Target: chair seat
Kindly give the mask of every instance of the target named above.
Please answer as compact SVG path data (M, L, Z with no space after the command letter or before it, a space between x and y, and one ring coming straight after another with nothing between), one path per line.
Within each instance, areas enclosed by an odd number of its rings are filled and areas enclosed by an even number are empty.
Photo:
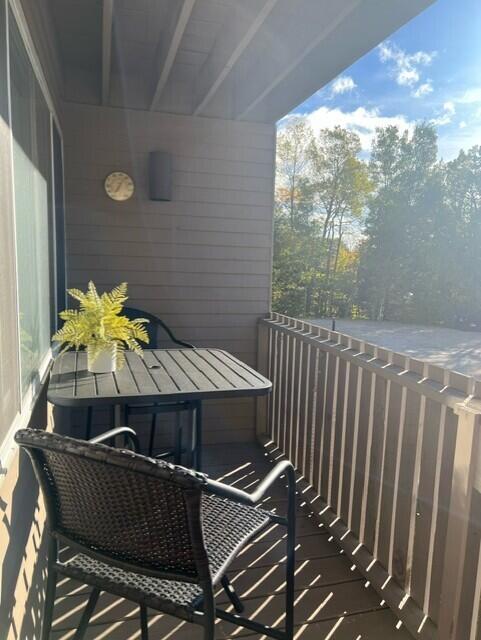
M202 590L198 585L187 582L160 579L133 572L126 571L83 554L78 554L65 562L57 565L59 570L63 574L119 596L138 602L147 606L190 621L194 619L195 609L199 606L202 596ZM269 513L260 509L239 504L223 498L204 495L202 505L202 523L206 547L214 585L219 582L232 561L245 545L272 521Z

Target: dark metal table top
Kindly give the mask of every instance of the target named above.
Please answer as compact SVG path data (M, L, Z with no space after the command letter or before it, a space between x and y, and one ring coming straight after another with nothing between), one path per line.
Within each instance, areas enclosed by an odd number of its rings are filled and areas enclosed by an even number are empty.
M144 359L132 352L126 352L126 363L122 369L113 373L92 374L87 370L87 352L67 352L56 359L53 366L47 395L49 402L55 405L71 407L117 404L129 404L165 401L200 400L245 396L256 396L268 394L272 383L256 371L227 352L219 349L197 348L193 349L176 349L144 350Z

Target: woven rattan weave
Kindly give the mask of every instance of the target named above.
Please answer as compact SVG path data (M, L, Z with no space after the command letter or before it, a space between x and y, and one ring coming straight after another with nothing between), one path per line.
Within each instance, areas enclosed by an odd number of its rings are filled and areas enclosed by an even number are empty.
M192 622L204 624L206 638L213 638L214 621L213 586L221 582L239 613L241 606L225 575L230 564L242 548L272 521L285 524L284 519L258 508L250 495L211 481L203 474L127 451L44 432L28 429L16 433L16 440L30 455L46 501L48 532L51 538L46 608L42 640L49 638L57 573L91 584L94 589L76 637L81 638L100 591L107 591L140 604L144 620L147 606ZM74 551L67 561L59 562L57 550L59 540ZM235 621L256 631L263 625L236 616ZM286 633L271 629L269 635L280 638L292 637L288 628ZM288 568L293 569L293 540L290 534L289 544L292 551ZM220 617L234 616L218 610ZM282 463L284 472L290 470Z

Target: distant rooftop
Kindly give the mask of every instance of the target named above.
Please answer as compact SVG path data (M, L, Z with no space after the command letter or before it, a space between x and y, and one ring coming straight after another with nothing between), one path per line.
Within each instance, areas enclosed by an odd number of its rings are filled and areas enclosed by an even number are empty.
M474 377L481 380L481 333L464 331L440 327L404 324L393 322L336 319L336 330L340 332L390 350ZM331 329L332 319L309 319L309 322Z

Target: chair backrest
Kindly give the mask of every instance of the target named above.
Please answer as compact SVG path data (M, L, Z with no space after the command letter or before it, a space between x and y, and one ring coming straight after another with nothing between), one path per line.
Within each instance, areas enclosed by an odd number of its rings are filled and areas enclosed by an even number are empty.
M193 345L176 337L170 328L158 317L146 311L132 307L124 307L122 313L131 320L142 318L149 320L149 323L145 325L145 327L149 337L149 348L160 348L167 341L186 348L194 348Z
M161 461L154 460L130 452L33 429L19 430L15 437L17 443L27 451L31 459L46 502L48 526L52 535L85 552L94 554L121 567L173 579L187 579L195 582L209 579L208 561L203 540L200 511L203 488L206 482L204 475Z

